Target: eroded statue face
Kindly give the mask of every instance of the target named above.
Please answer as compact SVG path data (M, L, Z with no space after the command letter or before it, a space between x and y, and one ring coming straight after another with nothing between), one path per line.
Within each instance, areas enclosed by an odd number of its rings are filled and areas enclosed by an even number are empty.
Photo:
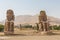
M40 20L42 21L46 21L47 19L46 12L44 11L40 11Z
M9 16L13 15L13 11L11 10L7 10L7 15Z
M14 14L12 10L7 10L7 20L9 21L13 20L13 18Z

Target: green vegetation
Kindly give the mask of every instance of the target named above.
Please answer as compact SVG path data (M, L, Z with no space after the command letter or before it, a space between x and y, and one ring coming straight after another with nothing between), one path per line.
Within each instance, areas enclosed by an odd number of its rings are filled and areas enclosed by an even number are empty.
M26 24L24 25L19 25L23 28L32 28L32 25Z
M23 27L28 28L32 28L32 25L26 25Z
M53 26L49 26L49 29L52 30L60 30L60 24L59 26L55 25ZM33 29L35 30L39 30L38 24L37 26L34 26Z
M0 24L0 31L1 33L4 29L4 25Z
M60 30L60 24L59 26L55 25L53 26L48 27L51 29L49 30Z

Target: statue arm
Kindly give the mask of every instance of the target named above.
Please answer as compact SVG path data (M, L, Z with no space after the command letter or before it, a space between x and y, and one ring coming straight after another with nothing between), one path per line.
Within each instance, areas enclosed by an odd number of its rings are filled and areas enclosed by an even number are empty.
M15 20L15 16L13 14L13 20Z
M39 24L41 21L41 17L39 15Z

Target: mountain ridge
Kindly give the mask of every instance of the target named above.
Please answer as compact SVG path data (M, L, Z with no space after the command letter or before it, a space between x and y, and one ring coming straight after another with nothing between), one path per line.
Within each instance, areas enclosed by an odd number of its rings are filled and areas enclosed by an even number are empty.
M18 15L20 16L16 16L15 23L15 25L19 24L23 24L27 23L30 24L34 24L39 22L38 15L33 15L35 16L29 15ZM49 21L51 25L60 25L60 19L58 18L56 18L51 16L47 16L48 20Z

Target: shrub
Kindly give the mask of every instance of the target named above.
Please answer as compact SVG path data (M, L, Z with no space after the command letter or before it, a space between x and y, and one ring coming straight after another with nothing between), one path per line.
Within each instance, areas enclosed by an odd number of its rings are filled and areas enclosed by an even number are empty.
M22 28L32 28L32 25L26 24L25 25L21 25Z
M0 24L0 31L1 33L4 29L4 25Z
M50 30L52 30L52 27L53 27L54 30L60 30L60 24L59 26L55 25L53 25L55 26L49 26Z

